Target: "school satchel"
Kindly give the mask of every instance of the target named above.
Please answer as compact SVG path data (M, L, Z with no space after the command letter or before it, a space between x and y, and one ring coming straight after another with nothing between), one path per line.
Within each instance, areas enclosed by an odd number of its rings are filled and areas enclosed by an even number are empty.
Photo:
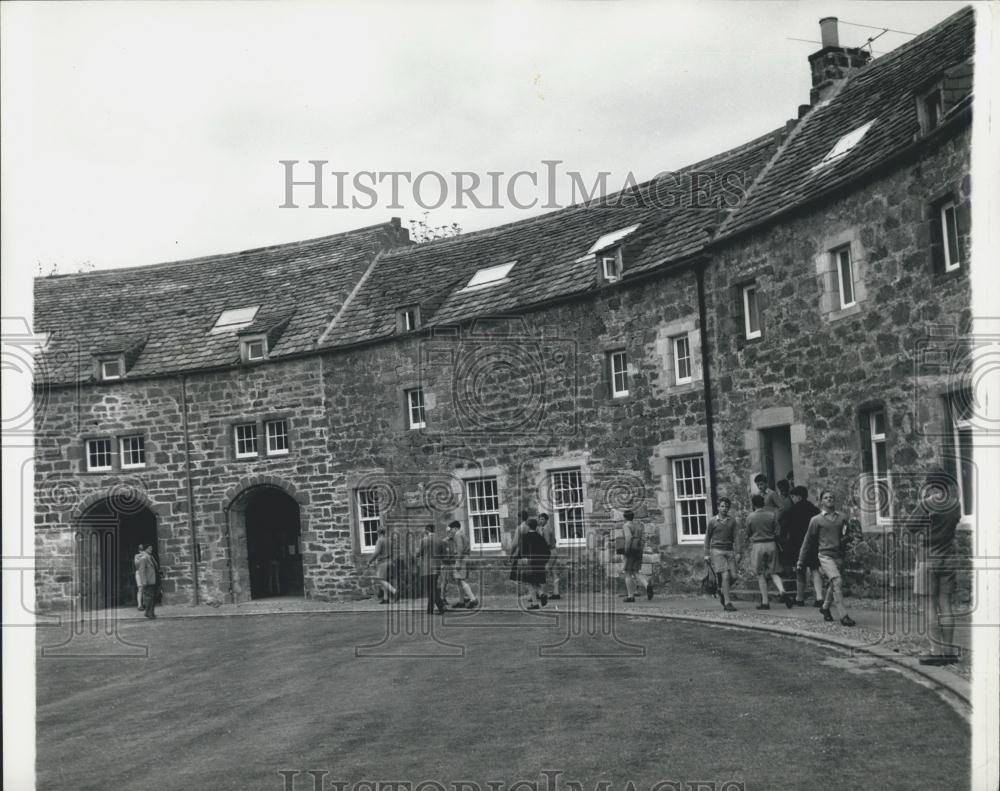
M616 555L624 555L626 548L626 541L623 532L616 535L614 540L615 552Z
M633 534L630 539L626 550L626 554L631 555L642 555L644 548L644 534L641 530L641 528L635 528Z
M709 564L705 564L709 566L707 572L701 582L701 589L702 593L711 596L715 596L718 591L718 587L716 575Z

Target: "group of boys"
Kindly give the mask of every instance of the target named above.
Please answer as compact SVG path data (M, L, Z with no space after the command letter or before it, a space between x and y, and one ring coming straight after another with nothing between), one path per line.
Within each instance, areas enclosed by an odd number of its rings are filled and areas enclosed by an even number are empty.
M752 511L745 519L746 540L750 543L750 567L756 575L761 599L756 609L769 611L768 576L773 582L786 608L805 605L806 570L811 571L816 605L826 621L835 620L830 608L836 609L842 626L856 625L844 608L840 571L846 516L836 509L833 493L825 490L821 496L822 511L808 501L808 490L802 486L792 487L789 480L778 481L777 492L768 488L766 476L759 474L753 479L758 491L751 496ZM727 496L719 499L717 515L708 521L705 537L705 558L717 580L718 595L725 611L735 611L731 593L732 580L738 575L738 565L743 559L743 530L731 512L732 502ZM792 568L796 574L796 588L794 597L786 591L780 571ZM824 596L822 580L825 576L829 584Z

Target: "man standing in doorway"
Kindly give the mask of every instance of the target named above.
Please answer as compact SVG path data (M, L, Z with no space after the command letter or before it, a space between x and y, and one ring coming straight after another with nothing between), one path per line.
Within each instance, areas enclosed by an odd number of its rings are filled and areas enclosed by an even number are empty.
M138 570L141 558L145 555L143 544L139 544L137 552L134 557L134 576L136 584L137 602L137 610L144 610L143 599L143 591Z
M136 573L137 579L141 586L143 604L146 618L156 618L155 609L157 574L156 562L152 556L152 546L147 546L139 559Z

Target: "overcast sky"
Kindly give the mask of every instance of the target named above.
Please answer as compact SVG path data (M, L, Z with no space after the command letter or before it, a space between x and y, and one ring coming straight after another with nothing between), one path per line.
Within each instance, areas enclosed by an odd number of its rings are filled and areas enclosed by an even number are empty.
M544 3L505 4L78 3L3 3L3 248L5 268L74 271L86 261L98 268L147 264L319 236L400 217L404 222L423 213L404 188L403 209L391 209L388 190L374 209L309 209L311 190L296 190L300 209L284 209L284 160L329 160L328 170L477 172L539 170L543 159L559 159L591 181L599 170L614 173L608 184L620 186L628 171L643 179L697 161L778 127L809 99L808 57L818 42L820 16L918 33L960 8L962 3L929 2L799 3ZM473 230L539 213L508 206L503 209L435 209L429 219ZM862 45L876 30L840 24L841 44ZM876 53L891 50L911 37L890 31L873 44ZM568 179L556 179L560 200L569 200ZM426 201L438 195L433 182L424 182ZM303 163L295 175L307 178L313 171Z

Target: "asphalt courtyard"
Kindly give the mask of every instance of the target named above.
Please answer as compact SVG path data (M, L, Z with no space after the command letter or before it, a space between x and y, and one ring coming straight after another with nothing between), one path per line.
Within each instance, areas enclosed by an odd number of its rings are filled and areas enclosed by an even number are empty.
M377 787L353 784L404 782L421 791L452 791L455 783L468 782L464 791L498 791L497 783L537 782L539 791L609 781L609 791L684 788L700 780L717 789L802 789L811 788L958 789L968 787L969 728L964 718L930 688L881 659L773 634L619 613L615 617L499 611L451 614L428 621L420 612L319 612L118 621L115 634L80 635L37 661L37 768L39 789L239 789L243 791L377 791ZM39 630L39 644L54 645L57 630ZM113 646L99 659L93 646ZM562 773L551 783L542 771Z

